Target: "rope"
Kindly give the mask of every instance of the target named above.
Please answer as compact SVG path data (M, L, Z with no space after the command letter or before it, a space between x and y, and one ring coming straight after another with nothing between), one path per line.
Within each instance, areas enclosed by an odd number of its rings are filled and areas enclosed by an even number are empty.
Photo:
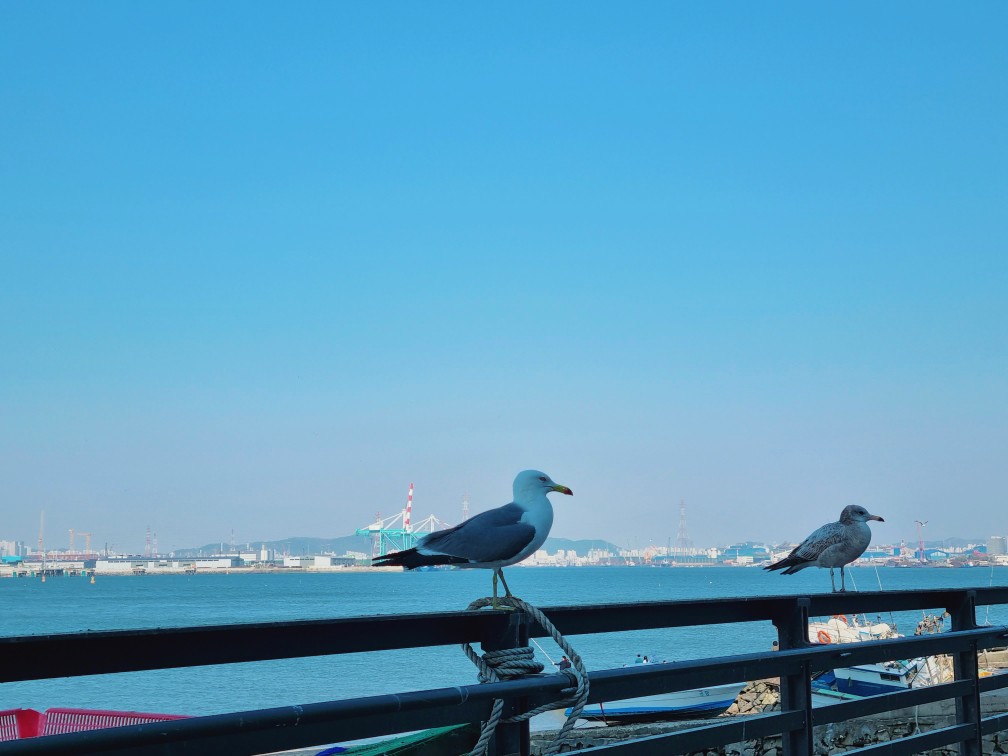
M541 713L571 705L571 712L561 729L543 752L543 756L556 754L580 715L587 701L589 690L587 671L579 655L540 610L518 598L512 596L497 599L497 604L511 607L527 615L542 627L565 653L572 666L559 672L569 678L571 685L561 690L562 698L508 718L502 718L503 699L495 699L489 718L483 723L478 741L468 756L483 756L487 751L490 740L498 723L515 723L528 720ZM485 652L482 656L478 655L469 643L464 643L461 648L479 670L478 678L481 683L502 681L543 672L545 666L534 659L534 650L530 647L524 647ZM467 607L470 611L492 606L494 600L488 597L476 600Z

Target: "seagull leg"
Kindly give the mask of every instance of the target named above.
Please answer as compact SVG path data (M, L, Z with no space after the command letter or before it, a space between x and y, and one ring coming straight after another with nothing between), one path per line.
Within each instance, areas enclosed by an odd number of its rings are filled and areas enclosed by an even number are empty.
M830 571L831 581L833 593L837 591L835 585L834 570L831 566Z
M841 583L842 583L841 587L840 592L846 592L845 585L845 575L844 566L841 566L840 570L841 574Z
M491 605L493 609L499 608L498 599L498 571L494 570L492 579L493 591Z
M498 569L495 574L499 574L500 581L504 586L506 593L506 597L513 598L513 596L509 589L509 588L504 578L503 574L502 569Z

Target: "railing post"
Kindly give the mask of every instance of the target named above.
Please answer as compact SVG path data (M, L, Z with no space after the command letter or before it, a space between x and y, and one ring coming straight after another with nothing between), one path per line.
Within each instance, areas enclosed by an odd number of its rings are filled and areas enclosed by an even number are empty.
M489 756L528 756L530 752L530 737L529 720L511 724L500 723L497 727L489 751ZM481 646L484 652L523 647L529 646L529 630L527 618L523 612L513 611L508 618L508 624L503 633L495 637L482 639ZM502 715L503 719L522 712L525 702L525 698L505 700Z
M812 712L810 666L804 661L799 672L791 674L782 674L780 679L781 711L801 711L804 715L803 728L782 733L783 756L812 756L813 750ZM780 651L808 647L808 630L810 599L799 596L788 614L773 620L778 630L779 646Z
M957 723L974 725L974 733L970 738L960 742L960 756L981 756L982 746L981 711L977 649L975 641L969 648L953 655L953 667L956 680L972 680L973 686L969 693L955 698L956 705ZM977 627L975 618L976 592L971 590L963 592L957 606L947 607L951 620L952 631L972 630Z

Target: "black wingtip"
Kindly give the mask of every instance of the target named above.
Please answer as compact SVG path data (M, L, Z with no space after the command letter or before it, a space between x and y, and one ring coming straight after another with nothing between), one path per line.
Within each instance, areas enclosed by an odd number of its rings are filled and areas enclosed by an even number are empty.
M425 566L433 566L459 564L463 564L469 561L461 558L438 554L430 555L419 553L416 548L388 554L373 559L372 565L380 567L397 566L410 570Z

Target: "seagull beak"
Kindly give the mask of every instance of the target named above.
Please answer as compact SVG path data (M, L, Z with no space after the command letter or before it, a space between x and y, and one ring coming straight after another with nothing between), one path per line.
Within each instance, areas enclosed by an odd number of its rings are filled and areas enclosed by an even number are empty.
M876 520L880 522L885 522L885 521L881 516L875 515L871 515L867 518L870 520Z
M549 490L562 493L566 495L574 495L571 489L565 486L561 485L555 485Z

